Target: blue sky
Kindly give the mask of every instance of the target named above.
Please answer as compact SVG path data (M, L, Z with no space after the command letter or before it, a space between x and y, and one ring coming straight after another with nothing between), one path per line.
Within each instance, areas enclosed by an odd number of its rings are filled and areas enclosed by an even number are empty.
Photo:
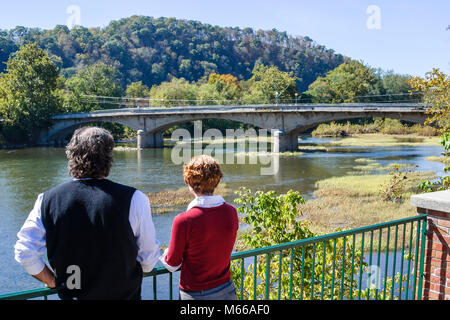
M56 1L42 0L15 0L2 3L0 11L0 29L9 29L19 25L30 27L51 28L58 24L66 24L69 17L67 10L70 5L77 5L80 9L81 25L88 27L106 26L110 21L136 14L157 17L163 16L194 20L215 25L224 26L250 27L256 29L275 29L294 35L308 36L325 46L349 57L363 61L373 67L379 67L385 70L391 69L398 73L422 76L436 66L448 74L450 73L450 30L445 30L450 24L450 0L371 0L367 1L347 0L271 0L229 0L225 1L203 0L128 0L124 1L86 0L60 0ZM379 9L379 17L367 8L372 5ZM372 28L367 27L368 19Z

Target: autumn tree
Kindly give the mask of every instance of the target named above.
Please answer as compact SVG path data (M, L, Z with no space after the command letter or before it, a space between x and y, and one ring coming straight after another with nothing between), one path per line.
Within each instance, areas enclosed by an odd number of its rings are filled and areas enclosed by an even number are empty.
M230 74L223 74L211 73L208 78L208 82L204 83L198 83L197 98L199 104L211 105L215 105L219 104L223 105L240 103L239 102L242 96L242 89L238 80L236 77Z
M422 93L424 102L427 106L426 112L428 116L424 124L433 124L437 126L442 134L440 142L443 145L447 155L450 153L450 77L435 67L431 72L427 72L424 78L418 77L414 77L409 80L413 91L420 92ZM450 189L450 176L441 176L434 180L422 182L418 187L420 190L428 192L432 191ZM450 166L444 167L444 172L450 172Z
M437 125L442 133L450 132L450 77L435 67L431 72L427 72L424 78L418 77L413 77L409 82L412 88L412 91L423 93L423 101L427 106L427 111L428 117L425 124L433 124Z

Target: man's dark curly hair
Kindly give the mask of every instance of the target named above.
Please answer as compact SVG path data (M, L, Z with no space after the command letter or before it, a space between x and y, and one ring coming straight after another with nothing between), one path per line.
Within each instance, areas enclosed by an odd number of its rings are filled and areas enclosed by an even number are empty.
M70 175L75 178L106 178L109 174L113 160L112 152L114 148L114 140L110 132L102 128L94 127L84 127L76 130L66 148L66 154L68 161L68 167Z

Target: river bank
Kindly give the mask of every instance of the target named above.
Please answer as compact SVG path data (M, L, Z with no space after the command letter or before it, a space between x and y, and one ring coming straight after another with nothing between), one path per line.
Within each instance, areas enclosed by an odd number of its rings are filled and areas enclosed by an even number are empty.
M401 186L401 199L390 201L382 200L393 174L376 174L354 175L324 179L316 182L317 189L314 193L314 198L301 207L304 218L309 220L314 231L321 234L329 233L344 229L351 229L384 222L413 216L417 214L415 207L411 206L409 200L411 195L418 193L417 186L420 181L435 178L435 172L409 172Z
M414 134L398 135L376 133L374 134L357 134L342 138L338 140L328 143L324 144L324 146L329 147L385 147L408 146L418 146L439 145L439 137L435 136L422 136Z

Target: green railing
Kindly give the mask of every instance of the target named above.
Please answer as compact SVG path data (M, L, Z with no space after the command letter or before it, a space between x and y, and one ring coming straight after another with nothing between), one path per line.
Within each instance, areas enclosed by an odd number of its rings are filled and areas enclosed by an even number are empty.
M413 217L325 235L253 250L233 253L231 259L233 278L239 299L345 299L420 300L422 296L426 226L426 214ZM172 300L178 284L173 282L173 275L161 266L144 275L144 278L152 278L153 299L158 299L158 276L168 275L168 283L168 299ZM0 300L9 299L24 299L45 298L56 294L56 289L43 288L1 295Z

